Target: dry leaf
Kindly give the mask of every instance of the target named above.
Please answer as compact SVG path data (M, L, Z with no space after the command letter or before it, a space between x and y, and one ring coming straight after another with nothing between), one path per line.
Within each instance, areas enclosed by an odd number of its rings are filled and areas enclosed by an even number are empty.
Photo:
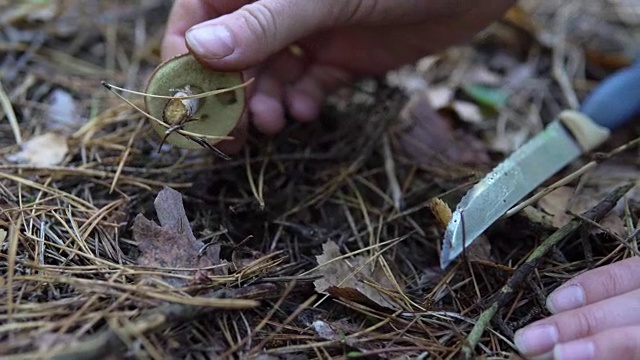
M569 186L560 187L538 201L537 205L545 212L553 216L552 226L559 228L573 219L572 215L566 213L567 209L573 213L580 214L590 209L615 188L625 183L636 182L640 175L634 166L628 166L612 164L602 164L593 171L584 176L588 176L578 190ZM622 219L624 215L624 198L618 204L614 210L607 214L600 223L603 227L615 234L624 237L627 232L625 225ZM624 196L627 200L631 199L640 200L640 190L637 185ZM596 234L600 230L593 229Z
M451 103L454 98L454 91L450 87L442 86L432 86L427 89L425 93L431 107L437 110L441 109L447 106Z
M485 85L498 86L502 85L502 76L488 69L485 64L471 65L470 68L466 70L463 76L463 82L465 83L480 84Z
M347 319L340 321L329 322L319 319L314 321L310 324L311 328L315 331L316 335L322 339L334 341L340 341L353 348L354 351L363 354L365 354L377 348L378 346L375 342L367 341L363 341L366 335L358 336L360 333L360 329L357 325L350 323ZM385 359L390 357L380 354L377 358Z
M401 126L396 129L396 136L397 144L408 157L421 164L440 163L449 165L453 164L484 164L489 162L489 157L484 143L477 138L466 133L454 131L450 123L434 109L429 100L429 96L423 92L412 97L401 113Z
M416 63L416 71L420 73L424 74L430 71L437 63L440 59L442 55L429 55L419 59Z
M396 310L401 309L386 292L394 292L395 287L384 271L379 266L372 271L375 262L368 262L369 258L363 255L351 257L342 257L338 246L334 242L330 241L323 245L323 254L316 257L319 265L318 273L323 277L313 282L317 292L362 303L372 302L384 307Z
M594 194L592 190L585 190L574 194L574 188L570 187L561 187L540 200L538 204L545 212L553 216L552 225L557 228L559 228L565 225L575 217L566 212L567 209L573 213L580 214L590 209L598 203L605 194ZM602 226L616 235L624 237L626 232L624 223L621 218L621 214L615 211L613 211L608 214L599 222ZM593 232L597 233L601 232L599 229L593 228Z
M82 124L82 119L79 113L74 99L71 94L61 89L55 89L50 95L48 100L50 104L46 114L47 120L45 124L48 129L65 133L70 134L79 128Z
M491 245L488 239L485 235L481 235L473 241L467 248L465 251L466 256L471 260L493 262L491 255Z
M26 164L37 167L41 167L54 166L60 164L64 159L68 151L67 138L60 134L50 132L32 138L21 145L21 150L14 154L7 155L7 160L13 162Z
M231 261L234 269L238 270L242 269L260 259L264 254L260 252L244 246L239 246L234 249L231 255Z
M219 252L213 247L208 247L203 251L204 244L194 237L183 207L182 198L179 192L169 188L165 188L158 195L154 203L161 226L147 219L141 214L136 217L133 227L133 235L142 254L138 260L139 265L147 267L172 268L187 268L196 269L220 264ZM164 277L163 280L174 287L181 287L187 285L189 279L173 277ZM171 273L185 275L195 278L197 273L193 271L176 271Z
M425 90L428 85L422 74L418 72L411 66L406 66L395 70L389 71L386 75L386 82L391 86L397 87L409 94Z
M496 133L488 136L491 150L506 154L510 154L521 147L523 144L533 136L531 126L527 125L523 125L513 129L508 129L503 132L505 133Z
M457 116L462 120L469 123L480 123L484 120L481 112L479 106L473 103L464 101L456 100L451 103L449 107L453 109Z
M326 340L339 340L341 337L332 327L330 324L322 320L317 320L312 323L312 326L315 331L317 335Z
M566 220L564 214L570 198L573 196L574 188L569 186L564 186L556 189L538 201L538 206L548 214L553 216L552 226L556 227L561 227Z

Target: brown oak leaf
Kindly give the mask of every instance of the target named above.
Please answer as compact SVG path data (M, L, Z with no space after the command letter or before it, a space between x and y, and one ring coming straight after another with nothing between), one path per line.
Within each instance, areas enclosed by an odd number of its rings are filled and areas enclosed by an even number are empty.
M139 214L136 218L133 227L133 235L142 254L138 259L138 264L145 267L168 268L178 268L199 269L220 264L220 258L216 246L210 246L203 250L204 244L196 239L192 231L184 209L181 194L173 189L165 188L157 195L154 205L161 226ZM162 280L175 287L181 287L187 285L190 281L189 279L169 276L164 276ZM170 272L174 274L186 275L195 280L202 279L202 273L184 270L174 270Z
M362 303L372 302L380 306L396 310L400 308L389 294L395 292L396 288L382 268L378 266L373 269L375 262L368 262L369 258L363 255L350 257L342 257L338 245L331 241L323 244L323 254L316 257L319 265L318 271L323 277L313 282L317 292Z

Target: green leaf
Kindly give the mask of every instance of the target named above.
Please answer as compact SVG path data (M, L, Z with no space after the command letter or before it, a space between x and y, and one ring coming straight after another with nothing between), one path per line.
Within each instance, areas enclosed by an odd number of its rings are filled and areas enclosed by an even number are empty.
M509 95L503 90L499 88L484 85L474 84L467 84L469 85L464 85L462 89L466 95L473 99L477 103L483 106L489 107L495 110L498 110L506 105Z

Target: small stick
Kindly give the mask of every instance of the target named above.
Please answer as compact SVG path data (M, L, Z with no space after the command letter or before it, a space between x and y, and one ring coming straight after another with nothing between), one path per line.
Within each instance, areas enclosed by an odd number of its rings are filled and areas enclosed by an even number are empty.
M574 219L556 231L551 235L535 249L521 266L517 269L495 297L490 307L483 311L474 327L468 335L463 344L461 358L464 359L470 359L474 358L474 349L478 344L485 329L489 324L499 308L503 307L511 298L516 290L526 281L533 270L538 266L541 261L543 256L554 246L564 239L571 235L583 225L584 221L580 219ZM616 189L599 203L594 207L583 214L584 217L593 221L599 220L612 210L620 199L635 185L633 184L627 184Z

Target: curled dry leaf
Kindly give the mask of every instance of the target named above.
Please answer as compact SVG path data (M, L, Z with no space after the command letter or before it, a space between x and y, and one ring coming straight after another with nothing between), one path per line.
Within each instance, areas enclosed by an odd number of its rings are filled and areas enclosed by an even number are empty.
M220 264L219 251L213 246L202 249L205 245L196 239L193 234L183 207L182 198L179 192L169 188L165 188L158 195L154 203L157 215L161 225L147 219L141 214L136 217L133 228L133 235L142 254L138 260L139 265L147 267L164 268L180 268L199 269ZM190 278L202 278L202 272L174 270L170 272L189 277L185 278L166 276L162 280L175 287L181 287L186 285L190 282Z
M363 255L350 257L343 257L336 243L329 241L323 245L323 254L316 257L319 265L318 272L322 277L314 282L315 288L317 292L362 303L372 302L380 306L396 310L400 308L388 293L393 293L396 288L381 267L375 266L376 262L370 262L368 257Z
M450 221L452 216L452 212L448 205L443 201L439 198L434 198L429 201L429 207L434 216L436 220L436 224L440 231L445 231Z
M26 164L37 167L41 167L54 166L60 164L64 159L68 151L67 137L60 134L50 132L32 138L21 145L21 150L13 154L7 155L7 160L13 162Z

